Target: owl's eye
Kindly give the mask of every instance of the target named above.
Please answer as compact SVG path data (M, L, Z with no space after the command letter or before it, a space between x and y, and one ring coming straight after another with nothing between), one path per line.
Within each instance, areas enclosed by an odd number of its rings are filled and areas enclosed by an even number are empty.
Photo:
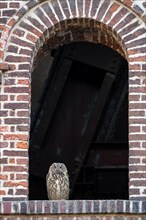
M51 170L53 171L57 170L56 169L55 163L53 166L52 164Z

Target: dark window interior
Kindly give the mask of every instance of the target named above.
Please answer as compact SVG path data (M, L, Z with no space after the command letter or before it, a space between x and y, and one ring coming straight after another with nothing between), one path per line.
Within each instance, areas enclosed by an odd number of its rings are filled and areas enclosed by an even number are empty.
M54 162L61 162L65 163L69 171L70 183L70 199L128 199L128 69L126 60L113 50L103 45L84 42L78 42L58 47L49 52L40 62L32 74L32 105L31 120L30 141L29 156L30 160L29 169L30 174L29 181L29 199L34 200L43 200L47 199L46 186L46 175L50 165Z

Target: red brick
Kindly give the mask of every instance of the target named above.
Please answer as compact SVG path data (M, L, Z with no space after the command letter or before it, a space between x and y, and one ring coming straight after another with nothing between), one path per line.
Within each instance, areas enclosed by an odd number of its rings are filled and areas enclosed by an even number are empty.
M8 132L9 131L9 127L8 126L4 126L0 125L0 132Z
M26 126L24 125L25 126L21 125L16 127L16 131L29 131L29 126L27 124Z
M142 111L130 111L129 114L130 118L132 116L143 116L144 118L145 114L145 111L144 110Z
M28 179L28 175L26 174L17 174L16 172L16 180L25 180L23 179L27 180Z
M8 175L2 174L0 174L0 180L8 180Z
M145 56L141 56L130 58L129 57L129 62L138 62L141 61L139 62L146 61L146 54Z
M28 190L24 189L16 189L16 195L28 195Z
M146 134L130 134L129 136L129 140L133 140L137 141L137 140L141 141L142 140L146 140Z
M22 140L27 141L28 139L28 135L22 134L6 134L2 137L4 137L4 140Z
M32 55L32 51L30 50L24 49L20 49L19 54L25 54L23 55L31 56Z
M0 70L5 71L7 71L9 69L9 65L6 63L0 63Z
M22 117L29 117L29 112L27 111L17 111L17 116Z
M9 163L11 164L15 164L15 159L13 158L9 158Z
M27 182L25 181L14 182L8 181L10 182L5 182L4 185L6 187L16 187L20 186L27 187Z
M130 126L129 129L130 134L132 132L140 132L140 127L138 126Z
M18 2L10 2L9 6L10 8L14 8L15 9L20 7L20 3Z
M139 101L140 99L140 95L134 95L130 94L129 97L129 101Z
M27 157L28 155L26 151L20 151L8 150L4 150L3 153L4 156L8 156L13 157L11 156L20 157Z
M31 48L29 49L33 48L33 44L30 43L20 39L21 38L18 38L14 36L11 37L11 42L17 45L21 45L20 46Z
M28 142L19 142L16 144L17 148L24 149L28 149Z
M35 43L38 41L38 38L33 35L28 33L26 37L26 39L27 39L32 42Z
M146 183L145 180L131 180L130 183L130 187L131 185L138 186L145 186Z
M5 125L6 124L10 124L10 125L14 124L18 125L19 124L28 124L29 123L29 119L23 118L7 118L5 119L4 120Z
M5 2L1 2L0 5L0 9L8 8L7 7L7 2L3 3Z
M145 156L145 151L143 150L130 150L129 152L129 156L137 156L138 157Z
M15 83L15 79L5 79L4 85L14 85Z
M5 103L4 106L5 109L10 109L14 110L19 109L29 109L29 107L28 103Z
M30 65L28 64L20 64L19 66L19 70L29 70L30 69Z
M26 172L29 170L27 168L22 166L23 165L19 166L7 166L9 165L3 167L3 172ZM5 186L10 187L12 187L11 182L5 182ZM16 183L15 185L14 183L14 186L18 186L19 184L20 183Z
M136 103L131 103L130 102L129 107L132 111L132 109L145 109L146 105L145 103L138 103L134 102Z
M146 158L142 158L142 163L146 165ZM145 156L146 156L146 155L145 154Z
M146 99L146 95L142 95L142 101L145 101Z
M119 4L115 3L113 3L110 7L105 17L104 16L104 20L103 20L105 23L110 20L110 19L112 15L120 6Z
M8 47L8 51L11 52L17 53L18 51L18 47L17 46L9 45Z
M8 20L7 25L11 27L15 24L16 21L15 18L10 18L12 19Z
M17 29L14 30L13 34L14 34L20 37L23 37L25 33L25 31L21 30L17 28Z
M140 158L130 158L129 160L129 164L140 164Z
M8 111L1 110L0 113L0 117L3 117L8 116Z
M129 122L131 124L146 124L146 119L142 118L133 118L131 119L130 117Z
M6 57L6 61L9 62L13 63L14 62L18 63L17 62L19 63L24 62L29 62L30 60L30 58L28 57L22 56L18 55L20 56L14 56L10 55Z
M44 15L43 11L39 8L38 7L35 11L35 13L40 19L41 17L41 20L48 28L52 26L52 25L48 18Z
M143 38L141 39L132 41L131 43L125 43L127 47L131 48L134 47L142 45L146 44L145 43L145 38Z
M24 28L38 37L39 37L43 34L42 33L32 26L31 25L26 23L22 21L19 26Z
M9 189L8 191L8 195L14 195L14 190L13 189Z
M58 23L57 19L56 19L55 15L52 11L48 4L48 3L44 4L42 6L43 9L46 13L53 23L54 25Z
M17 163L17 164L22 165L20 164L27 165L28 165L28 159L16 159Z
M8 10L4 10L3 12L3 16L6 16L10 17L14 15L16 11L17 10L12 9L10 10L9 8Z
M96 13L98 6L99 8L99 2L101 1L93 0L93 2L91 10L91 17L94 17Z
M123 7L120 11L116 14L115 15L109 23L108 25L112 27L119 22L124 15L128 14L128 10L127 9Z
M60 3L64 12L64 13L68 19L70 16L70 14L67 2L65 1L61 1ZM86 0L86 4L87 6L87 2L89 1Z
M4 190L0 190L0 195L6 195L6 192Z
M17 97L17 101L30 101L30 96L28 95L18 95ZM21 82L25 84L26 83L27 84L29 82L25 81L23 82ZM20 83L20 82L19 81L19 83Z
M6 87L4 88L4 92L9 93L29 93L29 88L27 87L18 87L14 86L16 87Z
M131 166L130 165L129 170L130 172L134 171L138 172L137 171L139 172L140 171L146 171L146 166L145 165L141 166L143 165L136 166L138 165L133 166L135 165Z

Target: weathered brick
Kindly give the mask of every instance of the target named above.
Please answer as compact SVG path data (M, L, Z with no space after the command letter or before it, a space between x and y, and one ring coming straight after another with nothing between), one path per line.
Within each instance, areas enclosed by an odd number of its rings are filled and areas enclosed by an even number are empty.
M26 111L20 110L22 111L17 111L17 116L22 117L29 117L29 113L30 112Z
M29 123L29 119L23 118L6 118L5 120L4 118L4 123L7 124L17 124L15 125L24 124L28 124Z
M27 195L28 193L29 192L25 189L16 189L16 195Z
M46 13L53 23L54 25L58 23L57 19L56 19L55 15L52 11L48 3L45 4L44 5L43 3L42 8Z
M4 110L1 110L0 113L0 117L3 117L8 116L8 111Z
M27 187L27 182L26 181L12 182L12 181L6 182L4 184L5 187L17 187L17 186ZM13 169L11 170L16 171L17 170L18 171L19 170L19 171L22 171L22 167L13 167ZM18 169L18 168L20 168ZM15 169L14 168L15 168ZM17 168L17 169L16 168ZM16 170L15 170L16 169ZM23 171L24 171L24 170Z
M0 9L2 9L7 8L7 4L9 3L5 2L1 2L0 5Z
M18 51L18 47L17 46L9 45L8 47L8 51L11 52L16 53L16 55Z
M20 140L27 141L28 139L28 135L24 134L4 134L3 138L4 136L4 140Z
M38 40L38 38L33 35L28 33L26 37L26 39L27 39L31 42L36 43Z
M9 67L8 63L0 63L0 70L5 71L6 71L10 68Z
M27 87L18 87L14 86L16 87L6 87L4 88L4 92L9 93L29 93L29 88Z
M40 8L38 8L35 10L35 13L39 18L40 16L42 21L48 28L52 26L50 20L48 19Z
M21 29L19 29L18 28L14 30L13 33L15 35L20 36L18 37L23 37L25 33L25 31Z
M3 172L28 172L28 169L27 168L22 166L23 165L19 166L7 166L9 165L3 167ZM12 184L12 182L5 182L5 186L9 187L21 185L21 186L23 185L19 182L15 182L17 183ZM27 186L26 182L25 181L25 186Z
M4 174L0 174L0 180L8 180L8 175Z
M33 44L30 43L20 39L20 38L13 36L12 36L10 40L11 42L17 45L21 45L20 46L31 48L29 49L33 48Z
M24 157L28 156L27 152L25 151L13 151L15 150L11 151L13 150L9 151L11 150L7 151L9 150L4 150L3 153L4 156L13 156L20 157Z
M12 63L17 62L15 63L19 62L17 63L25 62L29 62L30 60L30 58L25 56L19 56L21 55L17 56L10 55L8 56L7 56L6 60L7 62Z
M10 2L9 6L10 8L14 8L15 9L20 7L20 3L18 2Z
M29 109L29 107L28 103L5 103L4 106L5 109L10 109L14 110L19 109Z
M7 9L9 10L4 10L2 15L5 16L11 17L12 16L15 14L16 10L12 9Z

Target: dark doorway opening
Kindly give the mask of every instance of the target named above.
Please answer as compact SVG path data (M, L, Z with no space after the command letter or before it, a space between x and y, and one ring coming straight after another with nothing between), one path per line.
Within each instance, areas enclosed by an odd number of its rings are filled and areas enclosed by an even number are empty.
M32 106L29 155L30 159L29 198L36 200L47 199L45 179L49 166L54 162L61 162L65 163L69 171L70 183L70 199L128 199L128 69L126 60L116 52L109 48L100 44L96 44L79 42L66 45L51 51L48 55L38 66L32 75Z

